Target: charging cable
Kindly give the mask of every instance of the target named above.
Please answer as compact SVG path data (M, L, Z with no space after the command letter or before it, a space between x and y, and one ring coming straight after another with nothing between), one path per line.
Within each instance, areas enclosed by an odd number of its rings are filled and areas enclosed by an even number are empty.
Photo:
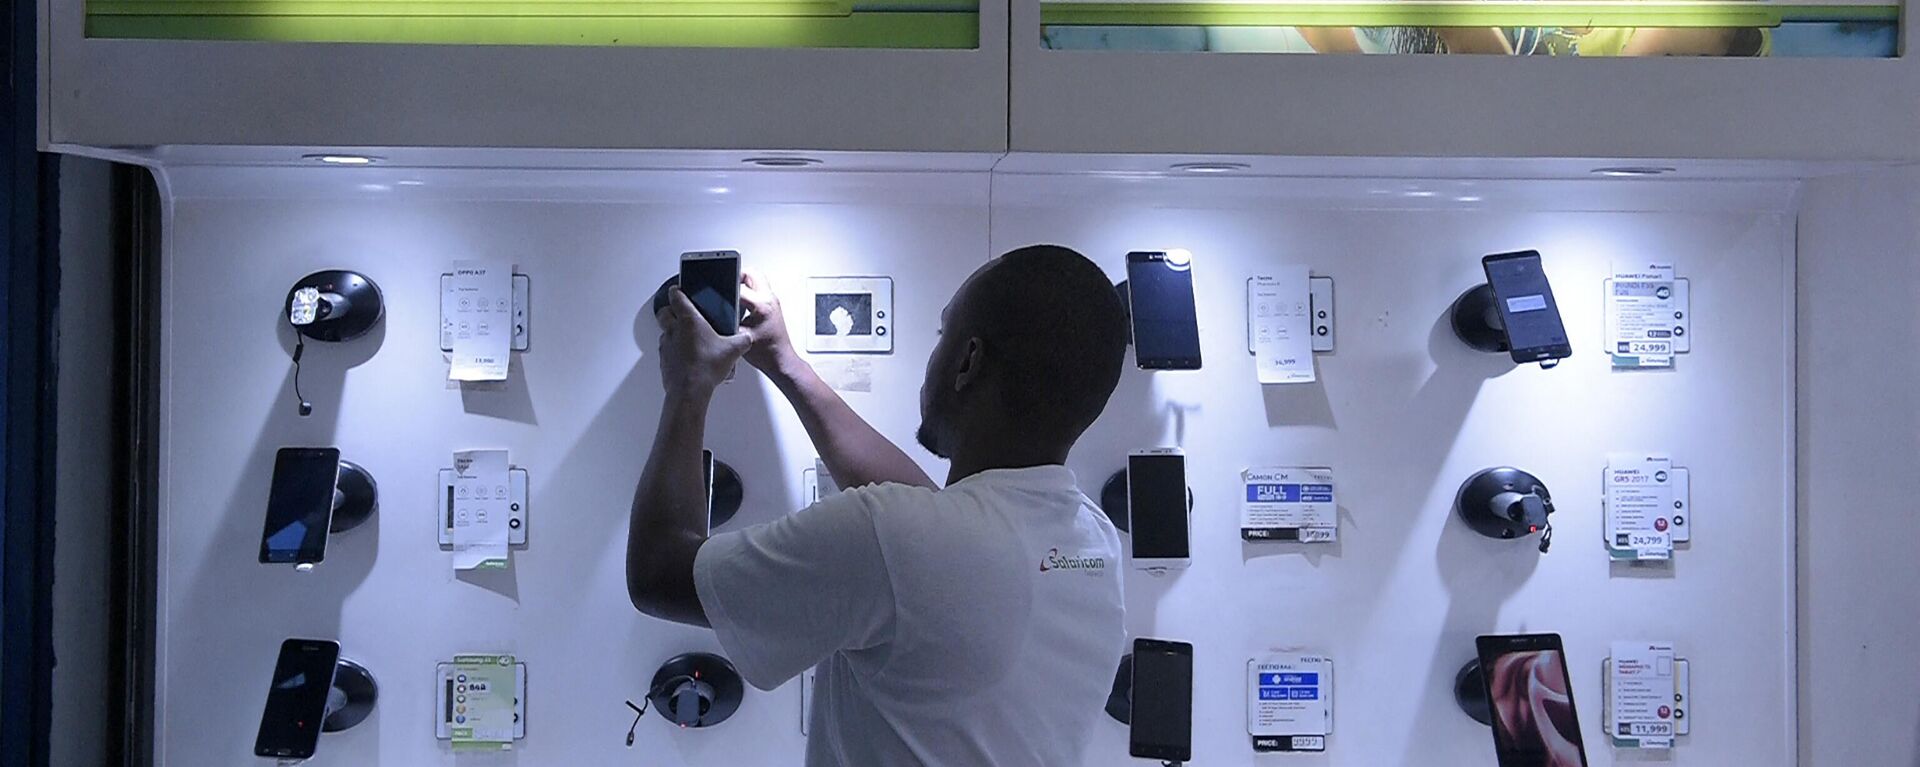
M299 402L298 407L299 416L306 417L312 414L312 404L301 394L300 383L301 362L304 350L304 335L289 322L288 326L294 330L296 337L296 345L292 353L293 377L293 388Z
M637 705L630 700L624 702L627 707L634 711L636 715L625 739L625 743L627 747L631 748L635 741L637 728L640 721L643 718L647 708L647 703ZM643 701L649 701L651 700L643 697Z

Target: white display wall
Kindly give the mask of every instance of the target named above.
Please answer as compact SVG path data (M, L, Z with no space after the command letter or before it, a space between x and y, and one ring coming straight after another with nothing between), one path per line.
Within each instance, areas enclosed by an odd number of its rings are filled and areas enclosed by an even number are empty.
M1694 729L1671 758L1681 764L1785 765L1794 763L1793 185L1767 182L1692 183L1307 181L953 173L777 174L413 171L378 169L181 169L168 174L160 668L160 756L167 765L247 764L276 648L286 636L335 638L380 681L380 706L364 725L322 738L317 765L523 764L795 765L803 752L798 684L750 695L736 717L709 731L677 731L650 714L630 751L622 745L631 711L659 662L686 650L718 650L711 633L647 619L629 606L622 579L627 510L662 398L646 300L685 249L735 248L793 297L809 275L890 275L895 279L896 353L872 359L871 391L846 396L886 434L910 443L922 371L940 309L960 281L994 252L1041 241L1081 248L1117 276L1126 250L1178 246L1194 251L1207 368L1186 374L1130 371L1071 463L1090 494L1134 447L1185 447L1196 497L1194 565L1182 574L1128 577L1129 631L1196 644L1195 764L1491 764L1491 737L1454 707L1449 685L1480 632L1557 631L1566 636L1589 754L1596 766L1619 762L1600 731L1599 663L1612 639L1669 639L1693 662ZM382 509L368 525L333 538L326 563L310 574L255 562L273 455L280 446L332 444L379 481ZM1549 372L1468 350L1446 328L1445 307L1478 278L1480 254L1539 248L1573 336L1576 356ZM437 339L439 275L463 257L512 261L533 280L531 343L503 388L450 387ZM503 447L532 475L529 540L506 573L456 576L436 541L435 475L457 449ZM1610 565L1600 540L1600 478L1607 451L1664 451L1692 471L1696 533L1669 568ZM746 505L729 530L797 508L812 449L779 396L744 367L715 405L708 446L745 476ZM1318 358L1318 384L1261 388L1245 350L1245 278L1290 263L1336 279L1338 351ZM1692 283L1694 350L1667 372L1613 372L1601 352L1601 284L1612 261L1671 260ZM1335 658L1336 731L1324 756L1254 757L1244 730L1244 662L1274 646L1304 646ZM456 757L434 738L433 664L465 651L511 651L529 665L527 736L511 754ZM1237 472L1252 465L1331 465L1342 509L1338 544L1242 544L1237 531ZM343 345L308 344L301 384L315 415L298 418L280 304L295 278L332 266L362 270L386 291L388 317L371 337ZM1454 491L1473 471L1505 463L1539 474L1558 502L1553 553L1473 535L1450 514ZM1125 765L1125 728L1105 720L1086 765ZM806 301L788 301L793 326L812 323ZM938 477L945 468L913 446L908 449Z

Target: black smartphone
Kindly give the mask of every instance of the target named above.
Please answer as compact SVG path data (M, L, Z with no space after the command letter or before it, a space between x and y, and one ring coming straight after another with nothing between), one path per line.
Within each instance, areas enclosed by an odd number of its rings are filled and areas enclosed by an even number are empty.
M1201 351L1192 276L1192 257L1184 251L1138 251L1127 254L1128 293L1137 367L1152 370L1194 370L1202 367Z
M1562 359L1571 356L1570 343L1538 251L1522 251L1484 256L1482 260L1484 272L1493 291L1509 341L1511 358L1517 363L1538 362Z
M1136 638L1133 645L1132 696L1129 750L1132 757L1177 762L1191 760L1192 645L1184 642L1142 638Z
M1184 453L1179 448L1156 448L1132 452L1129 456L1127 476L1129 525L1134 565L1138 569L1183 568L1190 563L1190 533L1188 515L1188 494Z
M720 335L732 335L738 332L740 317L739 289L741 284L741 265L739 252L729 250L690 252L681 254L679 286L700 313Z
M260 563L289 563L299 565L311 565L323 561L333 510L334 495L339 473L340 455L338 448L281 448L277 453L259 556Z
M340 651L339 643L333 641L308 639L286 639L281 646L255 745L255 756L306 760L314 755L321 729Z
M1586 767L1587 762L1561 637L1557 634L1480 635L1475 642L1494 720L1492 728L1499 767Z

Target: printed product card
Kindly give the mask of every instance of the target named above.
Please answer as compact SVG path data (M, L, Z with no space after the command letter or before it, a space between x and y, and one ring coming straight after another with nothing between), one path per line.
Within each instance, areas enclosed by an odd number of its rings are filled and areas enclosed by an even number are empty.
M1248 665L1247 725L1255 752L1294 751L1326 751L1326 737L1332 732L1332 661L1321 654L1277 653L1249 660Z
M452 744L453 750L511 750L513 741L516 701L518 694L515 663L512 655L474 655L455 655L452 668L454 686Z
M1612 656L1609 673L1609 720L1615 745L1623 748L1668 749L1673 747L1676 725L1676 660L1673 644L1662 642L1615 641L1612 645Z
M454 524L451 535L455 570L492 569L505 568L508 563L510 500L507 450L469 450L454 452Z
M1674 470L1668 456L1610 453L1605 478L1605 534L1610 553L1614 559L1643 560L1666 560L1672 557L1674 538L1672 521L1675 507Z
M1613 277L1607 282L1606 299L1607 342L1615 368L1665 368L1673 366L1675 354L1689 351L1687 296L1687 282L1675 278L1672 264L1643 264L1625 268L1616 267Z
M1332 542L1337 539L1338 517L1332 470L1328 468L1279 467L1262 467L1243 470L1241 528L1243 539L1312 542Z
M508 376L512 330L512 268L508 265L463 260L455 262L453 285L454 294L452 340L452 361L449 378L455 381L506 381Z
M1312 347L1308 270L1304 267L1286 269L1275 276L1255 276L1248 284L1250 344L1256 359L1257 381L1262 384L1308 383L1316 380Z

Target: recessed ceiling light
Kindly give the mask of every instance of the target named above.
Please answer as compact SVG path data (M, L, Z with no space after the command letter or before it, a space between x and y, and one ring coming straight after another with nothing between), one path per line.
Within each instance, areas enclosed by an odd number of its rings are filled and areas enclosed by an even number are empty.
M1436 192L1428 190L1410 190L1403 193L1405 197L1418 198L1430 198L1436 196Z
M329 165L352 166L361 166L373 164L383 158L364 155L322 153L302 155L302 159L314 161Z
M1484 198L1477 195L1463 195L1455 198L1457 202L1468 203L1482 202Z
M1248 170L1252 167L1247 163L1227 162L1185 162L1171 165L1170 169L1178 172L1198 174L1224 174Z
M1677 168L1664 166L1610 166L1595 168L1590 172L1594 174L1611 177L1646 177L1662 175L1675 172Z
M743 163L766 168L795 168L821 165L824 161L817 158L801 156L776 155L772 156L757 156L744 159Z
M425 182L417 179L407 179L395 182L399 186L403 186L412 187L423 186Z

